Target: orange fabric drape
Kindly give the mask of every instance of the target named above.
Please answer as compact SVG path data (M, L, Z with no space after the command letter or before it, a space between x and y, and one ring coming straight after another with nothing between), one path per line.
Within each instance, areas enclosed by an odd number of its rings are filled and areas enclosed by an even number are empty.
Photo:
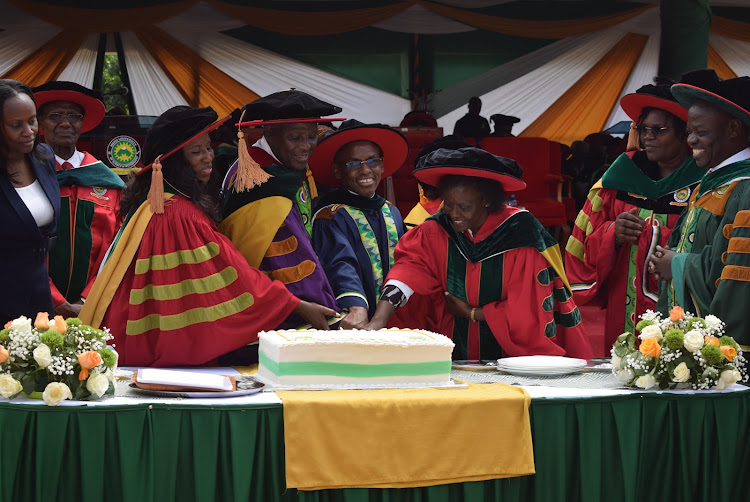
M713 16L711 24L710 31L719 35L741 41L750 42L750 23L733 20L717 16Z
M422 6L440 15L480 29L508 35L529 38L556 39L577 36L608 28L632 18L653 7L653 5L648 5L620 13L588 18L546 21L540 21L506 18L472 12L462 9L429 2L419 2Z
M210 106L221 116L227 115L235 109L255 100L260 96L205 60L197 53L157 27L151 26L133 31L190 106Z
M179 14L196 4L198 0L177 1L172 3L153 6L133 8L111 9L106 8L94 9L61 6L30 0L8 0L12 5L34 16L57 26L81 32L114 32L130 30L143 26L154 24Z
M723 79L737 78L737 74L732 70L724 60L716 51L713 47L709 45L708 50L707 67L715 70L718 76Z
M55 80L68 65L87 37L87 33L70 30L63 30L31 54L5 73L2 78L17 80L26 84L31 87L38 86L51 80Z
M215 0L209 0L210 4L227 14L252 26L268 31L290 35L328 35L342 33L362 29L401 13L413 5L416 0L409 0L401 3L380 7L323 12L278 10L243 6Z
M542 137L568 145L577 140L581 140L591 133L601 131L614 106L616 106L620 94L648 39L647 35L628 33L601 59L550 107L519 135L526 137Z

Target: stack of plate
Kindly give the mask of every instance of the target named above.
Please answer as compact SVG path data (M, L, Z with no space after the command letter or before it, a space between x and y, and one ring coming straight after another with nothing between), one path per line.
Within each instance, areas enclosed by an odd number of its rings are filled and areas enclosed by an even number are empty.
M512 357L499 359L497 366L499 370L515 375L522 376L552 376L569 374L581 371L586 367L587 363L585 359L570 358L561 356L536 355L532 356Z

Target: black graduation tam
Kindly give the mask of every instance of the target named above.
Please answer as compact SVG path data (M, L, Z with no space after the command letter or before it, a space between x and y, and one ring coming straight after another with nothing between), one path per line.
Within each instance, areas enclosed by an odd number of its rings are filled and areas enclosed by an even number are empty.
M316 181L328 186L334 186L338 183L332 171L332 166L336 153L348 143L361 140L370 141L379 147L383 154L384 168L382 179L390 176L403 165L408 155L409 147L408 142L403 134L387 125L379 124L366 124L354 119L350 119L343 122L338 129L327 132L319 141L309 160L309 165Z
M143 148L143 163L149 166L160 154L162 161L192 139L217 127L221 122L215 122L219 116L211 107L195 108L185 105L178 105L168 110L158 117L149 130Z
M494 123L500 125L500 124L505 125L512 125L516 123L520 122L520 118L514 116L510 116L502 114L492 114L490 120Z
M449 175L460 175L491 179L499 182L505 191L519 191L526 187L525 182L521 179L523 172L521 167L515 160L494 155L482 149L471 147L467 147L454 150L441 148L421 158L414 172L415 177L420 181L436 187L443 177Z
M697 100L703 100L736 117L750 127L750 77L746 76L723 80L719 78L715 71L710 70L698 70L684 74L679 82L671 87L671 91L674 96L684 107L689 108Z
M104 117L105 113L105 106L100 92L95 90L90 89L74 82L64 81L50 81L32 89L37 107L37 109L41 109L44 104L57 101L63 101L75 103L83 108L84 116L81 132L86 132L96 127Z
M243 121L241 126L254 126L272 123L317 122L320 118L339 113L343 110L340 107L330 104L302 91L294 89L280 91L258 99L246 105L243 109ZM341 118L330 118L326 121L339 120L344 120Z
M670 91L671 85L665 84L648 84L637 89L635 93L631 93L622 97L619 104L632 121L637 122L644 108L657 108L668 112L674 115L684 122L687 122L687 109L680 104L674 97Z
M420 159L428 154L433 152L441 148L456 150L460 148L471 147L471 145L462 139L462 136L452 134L437 138L423 147L417 155L414 161L415 169Z

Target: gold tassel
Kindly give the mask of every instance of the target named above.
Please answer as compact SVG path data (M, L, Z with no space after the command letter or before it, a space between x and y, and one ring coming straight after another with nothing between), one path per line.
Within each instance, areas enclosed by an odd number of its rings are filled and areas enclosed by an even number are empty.
M306 168L306 175L310 191L311 199L314 199L318 197L317 187L310 169L308 165Z
M640 149L639 136L637 128L635 122L631 122L630 129L628 135L626 150L627 152L638 150Z
M238 127L238 166L233 178L232 184L236 192L244 192L267 181L273 176L263 170L259 164L253 159L248 150L244 132ZM241 123L244 116L244 110L239 121Z
M164 191L162 167L160 160L161 155L156 158L152 164L151 183L148 194L147 199L149 202L152 213L157 214L164 214Z

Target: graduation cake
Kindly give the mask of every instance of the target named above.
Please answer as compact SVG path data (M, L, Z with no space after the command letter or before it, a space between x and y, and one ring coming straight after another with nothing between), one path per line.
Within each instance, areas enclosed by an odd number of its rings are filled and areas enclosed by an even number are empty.
M280 330L259 333L259 377L272 385L283 386L348 388L355 387L441 385L450 383L451 356L454 345L452 341L443 335L421 330L391 328L376 331L360 330Z

